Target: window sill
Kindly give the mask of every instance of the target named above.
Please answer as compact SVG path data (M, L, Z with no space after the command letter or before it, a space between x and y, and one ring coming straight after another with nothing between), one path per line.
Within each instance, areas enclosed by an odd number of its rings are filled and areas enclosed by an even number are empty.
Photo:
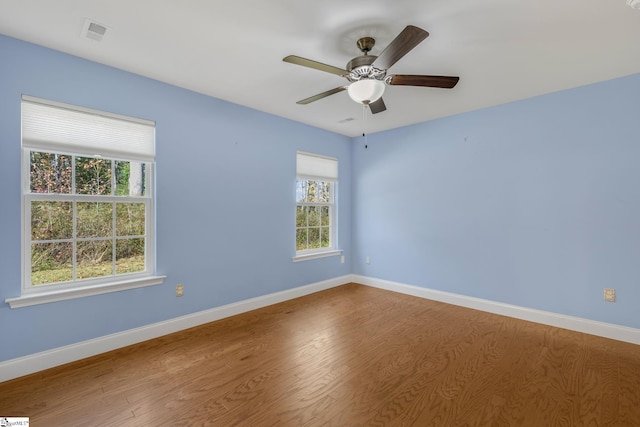
M141 278L77 288L52 291L46 291L30 294L26 294L19 297L5 299L5 303L9 304L12 309L53 302L84 297L125 290L156 285L162 284L166 276L153 276Z
M292 260L294 262L306 261L306 260L322 258L340 255L344 252L341 250L327 250L329 251L314 252L302 254L299 254L293 257Z

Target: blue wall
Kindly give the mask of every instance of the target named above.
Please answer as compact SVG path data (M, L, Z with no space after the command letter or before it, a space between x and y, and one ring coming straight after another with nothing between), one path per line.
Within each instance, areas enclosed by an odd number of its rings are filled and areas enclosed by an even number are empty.
M157 121L157 272L168 276L163 285L17 309L0 303L0 361L7 360L211 308L352 273L595 320L640 328L637 304L640 299L640 143L637 114L640 95L640 74L615 80L371 135L368 140L347 138L0 35L0 249L0 300L20 295L20 94L24 94ZM348 259L343 265L337 257L293 263L295 206L293 199L296 149L337 157L340 161L339 244ZM618 300L615 304L602 302L603 287L617 288ZM185 283L185 297L174 298L174 285Z
M339 217L340 229L339 245L349 260L351 207L350 182L350 138L314 128L13 39L0 36L0 187L0 300L20 295L21 272L20 131L20 99L24 94L156 121L157 182L157 272L168 276L163 285L16 309L0 303L0 361L54 348L231 303L349 274L350 263L340 264L339 256L295 263L290 260L295 253L295 169L296 149L339 158L340 171ZM185 283L185 297L175 298L176 283Z
M353 143L352 165L354 273L449 292L600 321L640 328L640 125L640 74L381 133L368 136L367 147L361 137ZM616 288L617 303L603 302L604 287Z

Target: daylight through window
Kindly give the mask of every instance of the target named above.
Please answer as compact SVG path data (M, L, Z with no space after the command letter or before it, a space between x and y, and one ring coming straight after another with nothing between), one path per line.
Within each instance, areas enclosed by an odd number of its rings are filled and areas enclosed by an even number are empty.
M152 176L154 161L154 123L50 102L23 96L22 109L23 184L23 211L24 215L23 254L24 265L23 290L28 293L46 289L77 287L152 275L154 262Z
M296 208L296 253L301 254L313 252L320 252L335 249L335 197L338 174L337 160L312 154L297 152Z

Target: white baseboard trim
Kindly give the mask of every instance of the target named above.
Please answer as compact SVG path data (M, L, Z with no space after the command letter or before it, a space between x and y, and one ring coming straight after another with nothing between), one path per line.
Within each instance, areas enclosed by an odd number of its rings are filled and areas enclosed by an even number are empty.
M472 297L379 279L357 275L352 275L352 281L360 284L419 297L474 309L524 320L612 339L640 345L640 329L628 327L591 320L523 307Z
M640 329L627 327L491 301L472 297L358 275L346 275L340 277L222 306L113 334L6 361L0 363L0 382L16 378L120 348L221 319L353 282L368 286L493 313L575 331L640 345Z
M9 360L0 363L0 382L16 378L120 348L221 319L278 303L342 285L352 282L352 274L336 278L230 304L202 311L117 333Z

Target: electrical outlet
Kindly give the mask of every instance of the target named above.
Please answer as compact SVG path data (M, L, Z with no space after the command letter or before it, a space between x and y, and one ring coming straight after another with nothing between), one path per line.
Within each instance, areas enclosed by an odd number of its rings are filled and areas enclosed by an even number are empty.
M371 264L371 262L370 257L366 257L366 261L365 259L367 265Z
M344 264L345 262L345 257L343 254L340 259L341 264Z
M609 288L605 288L604 291L604 300L607 302L615 302L616 300L616 298L615 289Z
M179 284L175 286L177 287L176 288L175 293L176 293L176 297L182 297L184 294L184 286L183 284Z

